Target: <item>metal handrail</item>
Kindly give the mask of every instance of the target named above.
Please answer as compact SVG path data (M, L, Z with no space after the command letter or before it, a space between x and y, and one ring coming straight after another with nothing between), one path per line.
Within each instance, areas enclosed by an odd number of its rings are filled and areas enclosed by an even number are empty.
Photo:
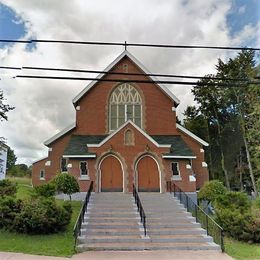
M146 217L141 201L135 186L133 183L133 196L135 200L135 204L137 205L137 208L140 215L141 223L143 224L144 232L145 237L147 234L146 221Z
M84 223L84 218L86 211L87 213L87 208L91 194L91 193L93 190L93 181L91 181L89 188L83 203L75 224L73 230L73 235L75 240L74 243L74 247L76 247L77 239L81 234L81 228L83 221Z
M205 230L206 228L207 235L209 235L213 237L214 242L220 245L222 251L223 253L225 249L224 246L224 238L223 229L220 225L216 223L214 219L211 217L200 207L177 185L172 181L167 181L167 191L171 193L173 192L174 193L174 197L177 197L182 204L186 207L187 211L192 213L196 220L197 223L198 221Z

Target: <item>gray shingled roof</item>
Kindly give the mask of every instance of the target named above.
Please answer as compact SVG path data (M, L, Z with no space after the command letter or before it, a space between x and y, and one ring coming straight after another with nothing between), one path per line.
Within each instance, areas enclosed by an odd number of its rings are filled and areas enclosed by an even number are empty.
M88 150L87 144L97 144L103 141L107 136L108 135L72 135L68 144L64 152L64 155L89 155L94 153L89 153ZM171 145L170 152L164 155L183 156L194 156L193 152L190 149L180 136L176 135L153 135L151 136L157 143L162 144L166 144Z
M87 155L92 154L94 153L89 153L88 150L87 144L97 144L99 143L107 137L107 135L72 135L68 144L66 148L65 147L64 155Z
M191 150L179 135L153 135L151 136L157 143L162 144L166 144L171 145L170 152L164 155L181 156L194 156L193 152Z

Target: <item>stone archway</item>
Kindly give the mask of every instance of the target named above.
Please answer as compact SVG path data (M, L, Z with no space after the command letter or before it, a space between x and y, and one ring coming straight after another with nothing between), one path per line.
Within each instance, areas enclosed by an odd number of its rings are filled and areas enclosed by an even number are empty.
M100 170L100 191L103 192L123 192L123 170L121 164L121 163L117 157L113 155L108 155L101 160L99 168Z
M143 192L160 192L160 174L158 164L155 159L151 156L150 155L146 155L142 157L137 161L136 170L137 174L138 190L138 191Z

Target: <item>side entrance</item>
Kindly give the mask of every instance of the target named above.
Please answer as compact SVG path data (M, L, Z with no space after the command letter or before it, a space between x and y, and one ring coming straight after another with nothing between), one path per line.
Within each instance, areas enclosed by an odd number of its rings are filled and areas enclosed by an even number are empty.
M148 155L147 155L138 160L136 170L137 170L138 190L138 191L143 192L160 192L160 182L159 171L158 166L155 160L155 159Z
M115 156L109 155L102 160L100 164L100 168L101 188L101 192L123 192L123 173L122 168L120 162Z

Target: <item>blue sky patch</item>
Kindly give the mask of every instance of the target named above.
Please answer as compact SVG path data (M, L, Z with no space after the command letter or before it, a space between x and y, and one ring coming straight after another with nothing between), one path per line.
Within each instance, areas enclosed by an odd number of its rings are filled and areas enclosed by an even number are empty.
M232 6L230 12L227 17L227 22L232 36L238 32L242 30L245 25L250 24L254 26L258 23L259 19L260 11L260 1L258 0L233 0L232 2Z
M16 40L24 36L26 32L26 29L24 21L10 8L0 3L0 39L12 39ZM0 43L0 48L2 48L11 43Z

